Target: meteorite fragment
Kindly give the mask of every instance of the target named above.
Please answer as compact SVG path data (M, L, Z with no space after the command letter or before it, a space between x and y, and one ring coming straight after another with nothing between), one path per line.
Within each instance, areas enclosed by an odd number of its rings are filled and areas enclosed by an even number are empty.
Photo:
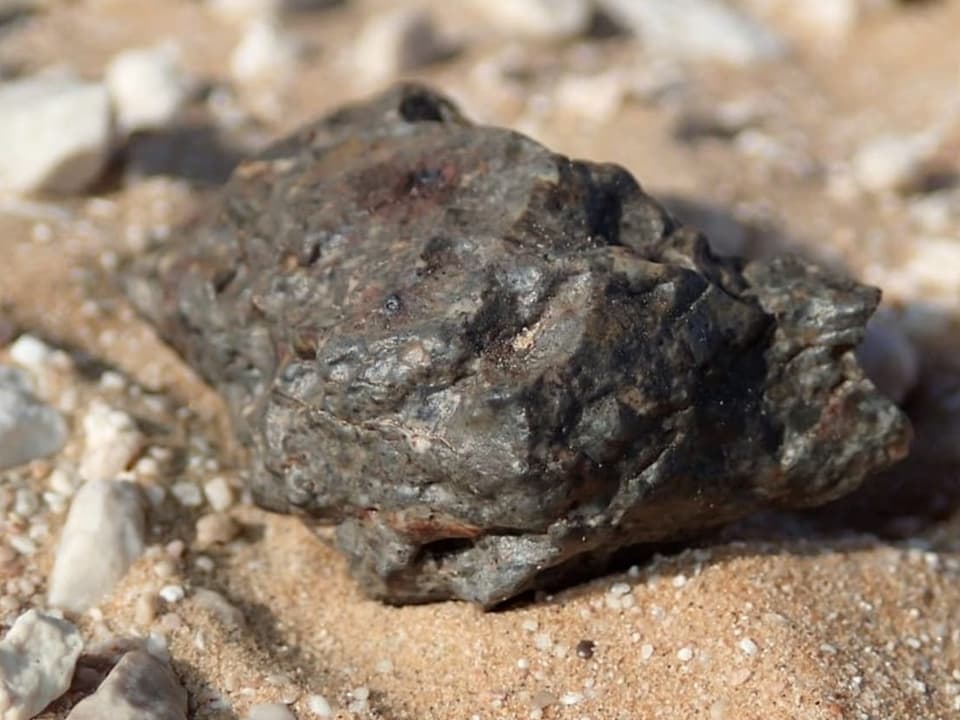
M829 274L795 258L749 263L714 256L702 235L675 222L621 167L570 160L511 130L472 126L448 100L421 86L404 86L311 124L235 170L213 221L146 258L132 295L164 335L226 398L236 430L252 450L255 495L263 506L337 525L338 542L367 593L396 604L462 597L488 607L602 562L624 546L681 538L763 507L814 506L850 492L871 472L906 454L909 423L864 377L853 355L880 292Z

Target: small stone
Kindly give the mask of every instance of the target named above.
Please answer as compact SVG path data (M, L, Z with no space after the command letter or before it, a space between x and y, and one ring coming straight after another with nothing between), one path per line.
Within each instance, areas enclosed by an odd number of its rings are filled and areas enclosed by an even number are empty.
M229 509L233 505L234 499L233 491L227 479L221 476L218 476L204 483L203 489L208 503L213 510L217 512L222 512Z
M642 660L648 660L652 657L654 653L654 647L650 644L642 644L640 651L640 655Z
M398 75L450 57L456 50L456 46L439 33L428 10L414 7L399 7L372 17L363 27L353 46L352 67L368 85L379 85L392 79Z
M125 654L94 693L77 704L69 714L67 720L152 720L185 720L187 711L187 694L168 665L147 652L136 650Z
M188 481L179 481L172 486L171 491L179 503L185 507L200 507L203 503L203 495L201 490L195 483Z
M62 448L68 438L68 428L60 413L39 401L30 391L30 384L24 373L18 369L7 366L0 366L0 470L19 466L36 459L54 454Z
M221 594L205 588L197 588L192 595L194 602L214 615L229 629L239 629L245 625L245 619L242 611L232 604Z
M278 17L281 7L281 0L206 0L206 4L218 17L233 23L246 23L252 21L273 21Z
M0 136L4 149L0 156L0 187L21 192L46 191L64 193L80 192L88 188L101 174L109 155L112 138L112 122L109 95L103 84L80 81L64 75L49 74L31 77L0 85Z
M232 79L241 86L259 85L274 83L284 84L290 79L298 61L299 49L293 39L273 22L260 20L250 23L241 40L230 56L229 66Z
M684 647L679 650L677 654L677 658L682 662L689 662L693 657L694 653L692 649L688 647Z
M53 349L41 340L31 335L24 333L17 338L9 349L10 357L18 364L36 373L41 372L51 361L54 353Z
M5 720L28 720L37 715L69 688L76 664L84 643L79 631L70 622L30 609L18 618L0 644L0 719Z
M162 587L158 594L163 601L170 604L174 604L183 600L185 596L185 591L183 587L179 585L168 585L163 587Z
M559 79L554 92L556 106L562 111L595 123L600 124L610 121L616 116L624 102L628 89L624 75L618 69L591 75L565 75Z
M757 655L758 649L757 645L751 638L744 638L739 641L738 646L742 652L749 656Z
M470 5L480 16L492 26L509 35L538 39L551 40L570 38L585 33L590 23L592 15L592 5L586 0L471 0Z
M157 595L151 592L147 592L138 596L134 610L134 618L136 623L141 627L149 627L156 619L159 608L159 600Z
M188 99L192 85L181 64L179 47L174 43L168 42L152 47L127 50L113 58L106 69L105 80L112 99L118 124L124 132L159 129L167 126L175 119Z
M593 657L595 649L595 642L591 640L585 639L577 643L576 648L576 653L579 658L584 659L590 659Z
M862 145L853 158L851 164L854 177L861 188L870 192L910 191L918 181L924 165L937 149L940 143L939 139L933 133L920 133L913 135L898 135L890 134L874 138Z
M307 697L307 706L311 713L317 717L322 718L329 718L333 717L333 711L332 707L328 701L324 696L318 694L314 694Z
M131 417L122 411L114 409L99 401L93 401L83 418L82 424L85 438L84 452L80 462L79 475L86 480L97 480L113 478L128 468L134 458L143 447L144 438Z
M249 710L246 716L246 720L296 720L295 716L286 705L277 703L261 704L253 705Z
M110 593L115 585L124 575L132 562L144 552L145 512L143 497L135 485L124 481L92 480L84 484L73 498L56 553L50 578L48 600L51 606L80 614L95 605Z
M600 7L616 22L639 36L646 46L660 55L681 59L714 60L739 65L745 65L779 56L785 51L785 43L778 36L751 17L731 7L722 0L672 0L668 2L638 2L634 0L600 0Z
M233 540L239 534L240 528L236 522L228 515L221 513L212 513L198 518L196 525L196 548L203 550L217 544L225 544Z

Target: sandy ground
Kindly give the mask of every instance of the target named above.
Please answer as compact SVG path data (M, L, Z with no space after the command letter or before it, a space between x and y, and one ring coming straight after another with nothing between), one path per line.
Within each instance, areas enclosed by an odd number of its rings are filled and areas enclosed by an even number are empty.
M827 43L779 20L794 46L788 57L745 68L676 65L648 55L630 38L553 43L523 42L496 33L456 3L430 4L439 24L465 44L459 57L411 75L435 83L479 121L514 126L566 154L624 164L655 196L667 198L711 233L751 254L791 247L885 287L886 305L920 356L920 376L905 401L918 430L917 457L858 500L811 516L761 519L732 529L696 548L641 563L627 572L486 614L459 602L392 609L361 597L325 533L239 503L230 511L243 532L226 546L201 550L195 543L195 520L209 509L181 506L171 493L157 503L151 519L151 547L104 606L77 619L93 647L123 637L166 637L176 670L190 693L192 718L240 718L254 702L287 702L299 718L311 718L310 695L321 694L345 717L441 719L560 718L599 720L609 718L960 718L960 520L957 516L960 363L956 361L958 293L947 267L911 274L904 270L927 241L960 243L960 212L936 228L917 221L916 207L932 195L926 186L911 193L863 193L853 188L847 161L862 141L886 133L908 134L945 123L944 140L918 180L951 186L960 167L960 123L951 118L960 98L960 3L944 1L878 9L860 20L847 39ZM245 120L225 131L212 119L211 102L198 98L180 131L133 139L103 183L87 197L27 199L0 195L0 310L18 326L72 353L42 384L45 397L78 410L97 397L137 416L160 460L157 473L135 472L138 482L162 487L224 475L241 491L243 476L219 400L128 308L114 280L125 259L204 209L230 163L231 147L246 151L318 114L371 91L351 73L349 47L367 18L391 4L356 0L341 7L291 18L286 26L302 43L304 53L289 81L270 84L263 97L238 98ZM215 88L227 81L227 60L243 29L188 0L79 0L60 3L0 34L0 66L25 73L63 62L94 78L118 50L176 38L191 72ZM6 595L4 622L41 599L61 517L48 511L36 554L0 562ZM681 140L678 131L733 101L750 108L755 117L737 137ZM565 79L620 71L634 88L611 112L598 113L594 90L557 91ZM77 428L63 456L5 475L42 491L52 468L76 459L82 439ZM197 599L199 588L218 590L243 618ZM188 590L181 602L142 601L171 583ZM42 717L62 718L84 690L79 687ZM117 370L127 382L103 382L103 367ZM18 518L7 516L2 529L16 533ZM506 78L493 72L506 65L518 69Z

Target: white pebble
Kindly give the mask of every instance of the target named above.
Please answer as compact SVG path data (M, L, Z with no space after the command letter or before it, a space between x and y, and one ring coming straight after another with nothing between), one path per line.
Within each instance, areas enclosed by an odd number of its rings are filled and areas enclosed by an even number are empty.
M231 55L229 64L231 76L235 82L242 86L259 85L273 83L286 84L296 67L299 51L295 42L274 22L257 20L250 23L240 42Z
M672 580L672 586L675 588L681 588L685 586L687 582L687 577L682 574L677 574Z
M923 165L938 147L939 139L931 133L922 133L914 135L885 135L871 139L861 146L851 161L854 176L861 187L869 192L899 191L907 189L918 180L918 175Z
M584 33L589 25L592 9L591 4L586 0L471 0L470 5L480 16L492 26L507 34L524 37L540 39L560 39L569 38Z
M641 646L640 651L640 655L642 660L649 660L653 656L654 652L654 648L650 643L646 643Z
M99 177L109 156L112 140L112 120L109 96L104 84L79 81L65 74L48 73L0 85L0 134L4 150L0 155L0 187L22 192L45 191L67 193L84 191Z
M0 710L3 720L27 720L37 715L69 688L76 663L84 645L81 635L70 622L30 609L18 618L0 643Z
M571 692L567 692L560 696L559 701L560 704L566 706L572 706L578 704L583 701L583 696L581 693Z
M161 588L158 594L161 599L168 603L172 604L177 603L183 600L185 596L185 591L183 587L179 585L168 585Z
M320 718L329 718L333 716L333 710L330 704L324 696L318 694L314 694L307 697L307 706L311 713Z
M546 651L551 649L553 645L553 642L549 634L545 633L537 633L534 637L534 646L541 651Z
M142 448L144 439L132 418L124 412L114 409L99 401L93 401L83 418L82 424L85 440L85 444L79 470L80 476L86 480L112 479L127 468Z
M363 26L353 45L352 68L362 81L371 86L379 85L393 79L399 74L425 66L449 56L455 49L451 43L440 35L428 10L418 7L397 7L374 16Z
M693 657L694 653L692 649L688 647L682 647L677 653L677 658L682 662L686 662L690 661Z
M667 2L638 2L634 0L600 0L599 4L613 19L639 36L645 45L661 56L681 59L716 60L738 65L746 65L781 55L786 48L783 40L753 18L731 7L722 0L671 0Z
M172 486L171 491L181 505L185 507L200 507L203 503L203 495L200 489L195 483L188 481L179 481Z
M230 508L234 502L234 496L233 491L227 479L221 476L218 476L204 483L203 489L208 503L213 510L217 512L222 512Z
M179 47L174 43L166 42L153 47L132 49L122 52L111 60L106 70L105 80L115 108L117 121L122 131L127 132L164 128L176 118L188 98L192 85L181 64Z
M9 348L9 354L13 361L35 373L39 373L51 360L54 351L47 344L35 337L26 333L20 335Z
M144 552L145 510L142 497L136 486L123 481L95 480L84 483L73 499L60 538L49 583L48 600L51 606L80 613L95 605L106 596L123 576L132 562Z
M742 652L749 656L755 655L758 651L758 646L751 638L744 638L739 641L738 646Z
M278 703L272 703L270 704L259 704L251 706L246 716L246 720L296 720L295 716L286 705Z
M622 582L618 582L611 586L609 592L613 595L618 597L623 596L631 592L631 587L628 583Z

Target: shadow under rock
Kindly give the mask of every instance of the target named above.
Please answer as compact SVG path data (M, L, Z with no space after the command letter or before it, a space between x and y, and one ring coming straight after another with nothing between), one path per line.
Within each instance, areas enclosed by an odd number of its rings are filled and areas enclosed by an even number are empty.
M142 176L166 175L180 178L201 185L219 185L224 183L237 165L246 155L243 151L229 143L215 126L208 124L186 124L171 127L162 131L135 133L128 141L122 156L124 171L127 175Z

